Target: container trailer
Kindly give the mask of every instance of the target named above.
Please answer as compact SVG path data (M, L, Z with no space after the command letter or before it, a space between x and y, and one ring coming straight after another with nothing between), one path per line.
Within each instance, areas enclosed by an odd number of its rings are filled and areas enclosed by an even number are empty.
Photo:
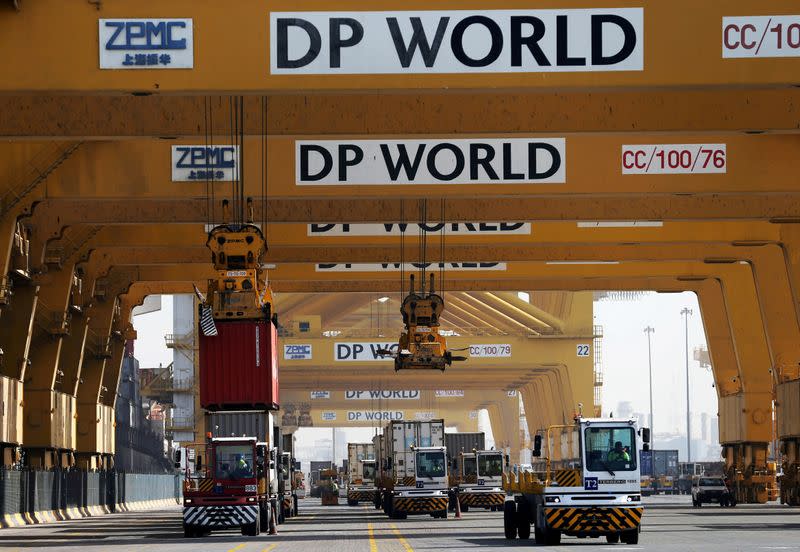
M276 450L271 444L272 413L268 412L217 412L206 415L207 434L205 442L187 445L176 451L176 467L185 466L183 522L184 536L191 537L207 535L213 530L239 528L243 534L253 536L268 528L277 510Z
M493 511L502 509L506 494L502 487L502 476L507 462L501 451L487 450L485 446L485 437L483 431L474 433L445 433L445 439L451 470L450 484L452 501L457 500L461 511L467 512L471 507L482 508Z
M281 446L279 451L278 476L278 494L281 498L281 510L279 513L281 520L298 515L298 498L295 479L296 463L294 456L294 437L292 434L280 435L280 428L276 428L276 442L280 442Z
M444 422L440 419L428 421L391 421L384 429L377 448L381 455L378 459L380 474L378 486L381 493L381 504L385 513L394 519L403 519L410 514L429 514L433 517L446 518L448 505L448 477L447 454L444 444Z
M360 502L368 502L375 503L377 489L375 484L376 476L376 463L373 443L348 443L348 457L347 461L348 469L347 502L348 506L356 506Z

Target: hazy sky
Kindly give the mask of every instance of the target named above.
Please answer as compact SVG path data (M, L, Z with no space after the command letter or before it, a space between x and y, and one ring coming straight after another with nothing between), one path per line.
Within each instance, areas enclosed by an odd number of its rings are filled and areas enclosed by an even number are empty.
M602 325L604 330L603 349L604 380L603 395L603 410L606 415L616 409L620 401L631 401L636 412L649 412L647 338L642 329L649 325L657 330L652 334L654 407L654 425L657 432L678 432L685 428L685 401L686 397L684 323L680 312L683 307L689 307L695 313L689 319L689 346L692 411L716 414L717 406L712 374L692 359L695 346L705 346L705 336L696 296L689 292L678 294L648 294L634 301L599 301L595 303L595 324ZM172 360L172 352L164 345L164 334L172 332L172 298L165 295L162 300L162 311L134 317L134 325L139 335L134 348L141 367L167 366ZM358 438L355 431L352 439Z
M603 326L603 363L604 369L603 410L607 414L616 409L619 401L631 401L635 411L649 413L649 380L647 338L643 328L650 326L656 330L651 336L653 372L653 397L654 425L657 433L685 431L686 393L685 333L683 316L679 312L686 306L694 312L689 318L689 363L691 410L696 413L705 412L717 415L717 399L711 371L700 367L693 357L694 347L706 347L705 335L696 295L690 292L677 294L664 294L650 293L635 301L597 301L594 308L595 323Z
M173 305L172 296L164 295L162 299L162 310L133 317L133 325L138 334L135 343L135 355L142 368L148 368L157 367L160 363L165 366L172 362L172 351L166 347L164 336L172 331L172 311Z

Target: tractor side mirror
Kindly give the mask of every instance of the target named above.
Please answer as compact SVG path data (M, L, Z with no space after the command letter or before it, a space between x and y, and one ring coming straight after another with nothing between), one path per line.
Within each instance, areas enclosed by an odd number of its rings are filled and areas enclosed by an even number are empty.
M641 433L643 444L643 451L649 451L650 449L651 436L649 428L642 428Z
M510 464L510 457L507 453L504 457L505 458L505 462L506 466L509 466Z
M179 449L175 451L174 467L176 468L180 468L181 466L181 450Z
M532 453L532 457L541 457L542 436L538 434L534 436L534 447Z
M202 470L202 464L203 464L202 460L202 456L198 454L198 455L195 460L195 470L198 471Z

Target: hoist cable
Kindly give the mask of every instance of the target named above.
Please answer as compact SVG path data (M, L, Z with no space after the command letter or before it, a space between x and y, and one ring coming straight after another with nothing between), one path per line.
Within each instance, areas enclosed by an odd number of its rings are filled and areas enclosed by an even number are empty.
M239 100L239 149L241 158L240 164L243 168L244 150L244 120L245 114L244 97L240 95ZM240 198L240 224L243 224L247 221L249 213L246 213L245 188L245 173L243 169L240 174L239 188Z
M427 222L427 199L423 199L420 201L421 221L419 225L420 245L421 252L420 256L421 264L421 282L420 284L422 290L426 284L426 272L427 234L426 226Z
M209 146L209 99L206 95L204 99L204 107L203 111L204 117L204 156L206 160L205 182L206 186L206 224L211 225L210 214L211 211L210 206L210 182L209 175L212 171L208 170Z
M213 99L209 98L209 111L208 115L209 125L209 137L210 147L213 148L214 136L213 111L214 111L212 100ZM210 198L211 206L210 215L211 219L209 223L213 226L216 222L215 213L215 185L212 178Z
M233 151L236 152L234 138L234 117L233 96L228 96L229 104L229 139L230 145ZM231 179L231 206L229 212L230 215L232 209L235 213L235 201L236 193L235 195L236 175L239 169L239 159L238 155L234 155L234 170ZM226 223L234 221L225 221Z
M405 218L404 213L404 202L401 198L400 203L400 223L399 227L400 231L400 280L401 284L400 289L400 301L402 305L404 298L405 271L404 260L404 255L405 233L406 228L404 225Z
M445 198L442 196L441 203L440 220L442 225L440 239L440 264L439 292L444 300L444 283L445 261L445 239L447 223L445 217Z
M264 235L264 244L266 249L269 249L269 243L267 240L267 223L269 219L267 216L267 195L269 191L269 166L268 162L269 144L267 138L269 119L269 100L266 95L262 97L262 113L261 134L263 137L263 144L261 152L263 176L261 192L261 230Z

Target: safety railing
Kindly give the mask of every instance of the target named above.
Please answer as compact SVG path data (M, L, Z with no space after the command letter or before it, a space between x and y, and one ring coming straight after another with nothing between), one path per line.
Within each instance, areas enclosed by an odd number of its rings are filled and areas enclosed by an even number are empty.
M179 348L192 347L194 343L194 338L192 333L188 333L186 334L165 334L165 343L168 348Z

